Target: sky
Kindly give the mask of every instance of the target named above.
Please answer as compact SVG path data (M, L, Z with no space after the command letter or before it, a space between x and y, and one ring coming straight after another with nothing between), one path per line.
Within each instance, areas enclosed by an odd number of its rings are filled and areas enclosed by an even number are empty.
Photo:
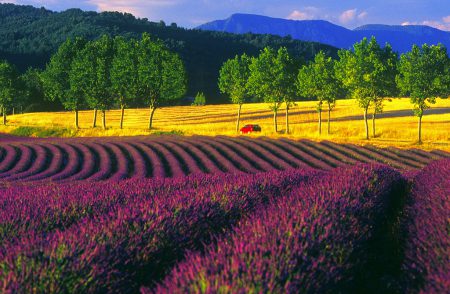
M369 1L339 0L292 1L258 0L245 1L233 0L102 0L5 0L0 0L0 3L10 3L31 5L57 11L73 8L80 8L84 10L100 11L112 11L129 12L140 18L147 18L152 21L164 20L168 24L174 22L183 27L192 28L209 21L227 18L234 13L248 13L280 18L300 20L321 19L349 28L353 28L366 24L386 24L397 25L420 24L428 25L444 30L450 31L450 0L373 0Z

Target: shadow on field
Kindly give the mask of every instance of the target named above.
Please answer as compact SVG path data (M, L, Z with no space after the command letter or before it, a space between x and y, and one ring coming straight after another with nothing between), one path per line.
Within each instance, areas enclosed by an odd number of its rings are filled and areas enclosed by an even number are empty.
M382 113L377 114L376 116L378 119L381 118L387 118L408 117L413 116L414 114L412 110L399 110L395 111L386 111ZM429 109L425 110L424 115L424 116L431 115L446 114L450 114L450 107L446 107L448 108L437 108ZM363 120L365 116L361 115L357 115L353 116L349 116L331 119L334 121L340 121L359 120ZM369 114L369 118L371 118L372 114Z
M235 116L230 116L230 114L222 114L212 115L204 114L194 118L190 117L175 119L179 122L182 122L187 125L195 125L199 123L199 120L207 120L208 123L228 123L235 122ZM241 120L258 122L260 120L270 119L273 118L273 114L270 110L266 111L247 111L243 110L241 114ZM414 115L412 110L407 110L385 111L385 112L377 114L377 119L388 118L410 117ZM423 116L431 115L446 114L450 114L450 107L444 107L440 108L426 109ZM335 118L332 117L331 121L346 121L363 120L364 116L359 114L357 115L347 116ZM310 114L317 114L317 112L313 110L293 110L288 114L292 117ZM280 110L278 113L278 119L284 118L285 114L284 110ZM327 116L327 112L323 111L322 119L326 122ZM315 119L313 120L308 120L300 122L301 123L310 123L318 121ZM291 122L294 125L299 123ZM373 114L369 114L370 119Z
M268 119L273 119L273 112L269 111L265 114L261 114L261 111L257 111L249 112L242 111L241 116L241 120L245 120L249 121L250 120L256 122L259 120ZM211 116L205 115L204 117L200 117L196 118L197 120L192 122L192 118L178 120L176 121L181 121L185 120L190 121L184 124L191 125L195 125L199 123L198 120L203 118L208 120L208 123L230 123L236 121L236 117L225 114L220 116L228 119L211 120ZM315 111L290 111L289 113L290 117L298 115L311 114L317 113ZM277 115L278 119L284 118L285 114L284 110L280 110ZM263 112L266 113L266 111ZM291 123L294 124L296 123Z

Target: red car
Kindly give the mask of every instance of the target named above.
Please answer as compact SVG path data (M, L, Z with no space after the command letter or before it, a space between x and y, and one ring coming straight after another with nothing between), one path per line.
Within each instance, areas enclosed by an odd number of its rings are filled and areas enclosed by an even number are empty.
M261 132L261 127L259 125L255 124L249 124L247 125L246 125L240 129L240 133L243 134L248 134L254 132Z

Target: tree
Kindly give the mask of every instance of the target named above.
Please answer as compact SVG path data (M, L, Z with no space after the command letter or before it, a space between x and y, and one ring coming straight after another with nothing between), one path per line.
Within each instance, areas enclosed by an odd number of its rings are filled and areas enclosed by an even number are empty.
M162 103L166 103L172 100L179 99L186 91L186 78L184 66L178 55L169 51L160 41L152 41L149 35L144 33L141 40L138 44L137 54L138 64L138 80L140 88L140 96L149 104L151 111L149 121L149 129L152 129L153 116L156 110Z
M7 108L14 104L14 100L17 95L19 90L19 86L18 82L19 78L19 75L15 67L7 62L0 62L0 109L2 113L3 119L3 125L6 125L7 119L6 121L7 115Z
M295 82L296 76L295 67L295 63L290 57L286 48L282 47L276 51L272 48L266 47L257 58L253 58L250 66L250 76L248 82L248 87L251 93L268 103L272 103L271 109L274 113L274 131L278 132L277 123L277 113L282 103L286 103L286 133L289 133L289 109L290 105L293 101L295 94Z
M335 65L335 61L329 57L327 58L324 52L320 51L315 57L314 61L302 67L302 68L299 72L296 83L299 94L305 96L310 96L316 98L318 101L317 108L319 115L319 135L322 131L322 113L323 103L327 103L328 107L328 134L330 134L330 123L331 111L335 105L336 98L341 96L342 92L342 84L336 76Z
M94 127L95 125L96 116L95 112L98 108L102 113L102 127L106 130L106 110L112 108L113 100L110 71L111 72L114 50L113 41L109 36L105 35L95 41L89 42L73 62L73 66L70 75L72 86L84 92L88 106L94 109Z
M420 48L416 45L413 46L411 51L401 56L399 69L400 73L397 77L397 82L402 94L409 96L414 108L414 113L418 118L418 143L422 144L422 135L421 128L424 111L430 107L430 104L436 103L435 98L441 96L447 96L449 93L448 76L450 64L448 55L445 47L441 45L435 46L429 46L425 44Z
M381 49L374 36L369 42L365 37L360 43L354 44L353 51L343 50L339 51L340 60L337 66L337 75L344 85L350 92L353 98L357 100L360 107L364 109L364 118L366 134L366 139L369 139L368 110L372 103L374 104L374 119L376 113L382 106L382 99L390 95L395 91L396 57L391 48L387 43L385 49Z
M73 85L70 75L74 61L87 44L86 40L82 38L75 38L74 40L69 39L61 45L55 55L53 55L46 69L41 76L46 97L52 101L59 100L66 110L70 110L75 112L75 127L79 129L78 116L78 112L85 102L85 93L80 88Z
M233 104L238 104L238 111L236 125L236 132L239 132L240 117L241 113L242 106L245 102L248 97L248 92L247 83L250 76L250 67L251 60L245 53L241 56L236 55L234 59L230 59L225 62L220 70L219 76L219 80L218 85L221 93L225 93L229 95L231 100Z
M112 62L111 75L111 82L112 90L116 98L121 110L120 126L121 130L123 128L124 114L125 108L131 105L137 99L138 85L138 72L136 48L137 45L135 40L126 41L123 37L116 37L114 40L114 57Z

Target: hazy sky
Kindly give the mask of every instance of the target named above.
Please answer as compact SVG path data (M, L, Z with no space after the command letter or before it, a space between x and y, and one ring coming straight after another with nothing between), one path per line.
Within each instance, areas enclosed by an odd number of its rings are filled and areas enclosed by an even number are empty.
M370 1L338 0L295 1L289 0L282 1L268 0L241 1L235 0L103 0L17 0L0 0L0 3L6 3L27 4L39 7L43 6L49 9L58 11L76 7L84 10L129 12L139 17L155 21L163 20L167 23L175 22L181 26L188 27L194 27L211 20L224 19L235 13L251 13L283 18L298 19L324 19L349 28L353 28L360 25L372 23L395 24L424 24L450 31L450 0L374 0Z

